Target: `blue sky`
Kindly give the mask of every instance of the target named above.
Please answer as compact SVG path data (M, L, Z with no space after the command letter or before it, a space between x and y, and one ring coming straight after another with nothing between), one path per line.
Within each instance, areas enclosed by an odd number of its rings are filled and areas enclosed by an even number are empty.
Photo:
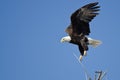
M62 37L67 35L64 31L67 26L69 25L70 21L69 17L75 10L84 5L91 2L99 1L99 4L101 7L100 15L95 18L90 24L91 28L91 32L90 37L101 40L103 44L96 48L94 48L90 47L87 57L83 58L83 63L86 67L88 71L88 72L92 78L94 77L94 73L96 70L100 70L107 71L107 74L105 80L119 80L120 78L119 76L120 72L119 67L120 69L120 59L119 42L120 38L119 35L120 33L119 28L120 30L119 26L120 20L119 22L120 15L119 17L120 12L119 9L120 5L120 1L118 0L62 0L1 0L0 3L0 66L0 80L85 80L85 77L84 72L81 66L73 55L74 52L77 56L79 56L79 52L77 48L77 46L67 43L60 43L61 36Z

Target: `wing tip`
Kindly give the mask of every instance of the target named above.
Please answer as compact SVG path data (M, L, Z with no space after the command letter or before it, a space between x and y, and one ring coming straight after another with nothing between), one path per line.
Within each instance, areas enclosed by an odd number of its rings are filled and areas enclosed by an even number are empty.
M94 2L90 3L82 7L82 8L86 8L84 7L88 8L93 7L99 4L99 2Z

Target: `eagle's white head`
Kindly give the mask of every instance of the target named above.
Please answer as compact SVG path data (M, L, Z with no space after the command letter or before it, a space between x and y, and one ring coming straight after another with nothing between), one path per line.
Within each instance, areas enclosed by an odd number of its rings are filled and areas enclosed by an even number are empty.
M70 42L71 41L71 37L70 36L66 36L62 38L61 40L62 44L64 42Z

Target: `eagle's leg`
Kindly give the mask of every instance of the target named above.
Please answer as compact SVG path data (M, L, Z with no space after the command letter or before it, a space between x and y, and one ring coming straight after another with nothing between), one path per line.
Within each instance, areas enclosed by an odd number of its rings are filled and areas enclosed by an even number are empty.
M82 61L83 56L81 54L79 57L80 62L81 61Z
M86 56L87 55L87 51L85 50L83 55L81 55L79 56L79 60L82 61L83 56Z
M84 52L84 56L86 56L87 55L87 51L85 50Z

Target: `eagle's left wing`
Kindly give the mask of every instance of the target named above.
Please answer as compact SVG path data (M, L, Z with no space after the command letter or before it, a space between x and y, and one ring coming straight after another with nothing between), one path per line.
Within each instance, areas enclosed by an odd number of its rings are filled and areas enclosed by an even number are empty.
M73 31L73 33L78 35L82 33L85 35L89 35L90 31L89 26L89 22L98 14L97 11L99 11L100 6L97 6L98 2L94 2L96 3L92 3L88 4L77 10L71 15L71 23Z

